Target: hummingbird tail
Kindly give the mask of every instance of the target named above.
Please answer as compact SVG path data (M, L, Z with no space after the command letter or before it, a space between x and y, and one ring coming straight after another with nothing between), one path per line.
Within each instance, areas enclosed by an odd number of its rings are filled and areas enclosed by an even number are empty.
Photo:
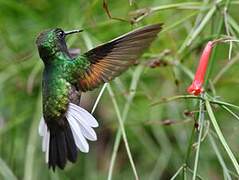
M51 124L49 129L43 118L41 120L39 126L39 132L40 136L43 136L42 149L46 154L45 158L50 168L54 171L56 166L57 166L63 170L65 166L67 161L68 160L72 162L76 162L77 156L77 148L81 151L86 153L89 151L89 147L88 143L86 139L93 141L97 140L97 137L93 127L98 127L98 123L94 117L88 112L84 109L72 103L69 103L68 110L66 114L66 118L64 120L64 128L57 123Z
M55 130L50 130L49 152L49 159L48 163L49 169L52 168L54 172L56 166L57 166L62 169L64 169L65 165L66 165L67 159L72 162L76 162L77 156L77 148L68 122L66 121L67 122L65 125L64 129L59 128L53 129Z
M44 137L43 138L42 149L46 154L45 159L46 163L50 166L48 167L53 169L54 172L56 166L57 166L62 169L64 169L65 165L66 165L67 159L72 162L76 162L77 156L77 147L74 141L74 138L69 124L68 121L65 121L64 128L60 127L57 123L48 130L46 123L45 124L43 117L40 122L39 129L39 134Z

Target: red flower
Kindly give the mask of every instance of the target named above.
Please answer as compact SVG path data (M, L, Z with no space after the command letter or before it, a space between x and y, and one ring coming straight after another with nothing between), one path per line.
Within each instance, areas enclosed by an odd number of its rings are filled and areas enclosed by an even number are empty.
M203 86L205 74L206 74L207 67L210 56L214 43L215 42L209 41L204 49L202 53L198 67L193 81L191 85L188 87L187 92L194 95L199 95L204 91L202 86Z

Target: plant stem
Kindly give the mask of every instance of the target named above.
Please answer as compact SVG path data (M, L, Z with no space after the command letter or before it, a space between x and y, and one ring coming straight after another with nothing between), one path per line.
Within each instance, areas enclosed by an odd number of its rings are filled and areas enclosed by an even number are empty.
M134 174L136 180L139 180L139 177L133 160L130 150L125 130L123 123L123 122L119 109L118 105L116 101L115 96L110 86L109 84L107 87L108 92L111 97L116 113L117 117L119 121L120 127L122 134L125 145L126 150L129 158L130 163L132 167Z
M126 103L124 107L123 114L123 119L122 117L123 124L126 120L126 118L128 114L131 103L135 95L136 90L139 79L141 74L143 70L143 68L142 66L138 66L133 75L131 84L130 89L130 93L127 99ZM120 129L118 129L115 140L112 154L110 164L108 175L108 178L106 179L110 180L112 179L112 175L115 162L121 138L121 133Z
M184 167L184 165L182 165L170 179L170 180L174 180L179 174L183 169Z
M102 88L96 100L92 109L91 114L93 114L99 102L99 101L101 98L104 92L106 87L107 87L108 83L105 83Z
M204 103L201 99L200 101L199 117L198 123L199 121L199 134L197 143L197 147L195 159L194 165L193 176L193 180L196 180L197 170L199 158L200 146L201 142L202 134L204 123L204 104L202 103ZM203 94L202 95L203 97Z
M208 112L208 114L214 127L217 134L222 144L231 160L236 170L238 175L239 175L239 165L236 159L227 143L218 125L215 117L213 112L209 101L207 100L205 101L206 105L206 108Z
M223 171L224 171L226 176L228 180L231 180L231 177L229 173L226 165L220 152L218 148L217 147L216 142L215 142L213 137L209 132L209 140L212 146L212 147L215 152L219 162L222 167Z

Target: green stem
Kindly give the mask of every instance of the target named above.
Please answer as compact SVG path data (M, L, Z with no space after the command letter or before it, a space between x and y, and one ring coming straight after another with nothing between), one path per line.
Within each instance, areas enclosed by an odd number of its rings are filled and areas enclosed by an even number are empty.
M214 151L215 152L219 162L228 180L231 180L231 177L229 173L226 165L220 152L216 145L216 143L212 135L209 133L209 140L211 144Z
M109 83L105 83L102 88L96 100L92 109L91 114L93 114L99 102L99 101L101 98L108 84Z
M1 175L0 177L2 177L6 180L17 180L17 178L10 168L3 159L0 158L0 175Z
M227 111L238 120L239 120L239 116L230 109L229 108L225 106L220 106Z
M205 101L205 98L199 96L189 95L175 95L177 96L173 96L168 98L162 98L162 99L151 104L151 106L159 105L160 104L165 103L176 100L181 99L196 99ZM210 103L215 104L222 106L222 105L225 106L232 107L236 109L239 109L239 106L229 103L217 100L211 100L207 99ZM211 97L210 99L212 99Z
M123 123L123 122L119 109L118 105L116 101L115 96L109 84L107 87L107 89L110 95L116 112L118 120L119 120L120 127L122 134L125 145L126 150L129 158L130 163L132 167L134 174L136 180L139 180L138 174L136 170L136 169L131 153L127 139L126 133L125 130Z
M204 101L200 100L199 118L198 123L199 121L199 134L197 143L197 147L195 159L194 165L193 176L193 180L196 180L197 172L199 157L200 147L202 135L204 123L204 107L203 102Z
M236 159L227 143L220 129L219 125L218 125L215 117L213 112L209 101L207 100L205 101L206 105L206 108L208 112L208 114L212 123L219 138L219 139L221 142L226 151L232 162L236 170L238 175L239 175L239 165Z
M216 5L215 5L211 8L210 9L201 22L194 31L191 32L193 33L190 33L183 44L179 50L179 53L182 53L185 49L186 47L190 46L193 41L200 33L204 28L215 12L216 10Z
M209 60L208 70L207 72L204 86L207 87L207 85L209 81L209 77L211 76L215 62L216 52L218 47L216 46L215 46L212 53L211 58L210 62ZM219 36L223 28L223 21L224 19L220 16L218 28L216 32L216 35ZM224 7L225 8L227 9L229 5L229 3L231 2L227 1Z
M131 103L135 95L136 90L139 79L141 74L143 70L143 68L142 66L138 66L133 75L131 84L130 89L130 93L127 99L126 103L124 107L123 114L123 119L122 117L123 124L126 120L126 118L128 114ZM119 146L121 138L122 133L121 133L120 129L118 129L115 140L112 154L110 164L108 175L108 178L106 179L111 180L112 178L113 170L117 154L117 153Z
M187 150L185 161L184 161L187 166L188 166L188 163L191 152L191 150L194 138L195 132L195 128L193 125L190 137L189 144Z
M35 154L37 141L38 138L37 134L38 130L37 130L39 122L41 111L40 113L41 107L41 94L39 91L37 102L36 100L36 105L33 119L30 130L29 134L30 134L28 141L28 144L26 148L26 152L25 154L27 155L25 160L24 175L24 180L30 180L34 179L34 173L36 169L34 167Z
M170 179L170 180L174 180L179 174L182 170L183 170L184 166L183 164L177 171Z

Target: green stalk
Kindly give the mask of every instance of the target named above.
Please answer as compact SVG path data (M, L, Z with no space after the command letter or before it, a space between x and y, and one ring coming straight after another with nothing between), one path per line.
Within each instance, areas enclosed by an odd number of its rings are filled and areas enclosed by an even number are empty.
M37 141L38 133L38 126L40 118L41 110L41 93L39 92L38 98L36 102L36 106L35 108L34 115L30 130L29 135L28 143L26 149L26 153L25 165L24 170L25 168L24 175L24 180L30 180L34 179L34 173L36 169L34 167L34 159Z
M0 175L3 175L1 176L0 177L3 177L4 180L17 180L17 177L15 176L10 168L11 167L7 167L9 166L0 158Z
M228 180L232 180L227 168L227 167L219 150L217 147L216 142L215 142L213 137L209 132L209 140L211 144L214 151L215 152L219 162Z
M198 38L198 36L204 28L215 12L216 10L216 5L214 5L208 12L205 16L201 22L194 31L191 32L193 33L190 33L183 44L179 50L179 53L182 53L186 47L188 47L193 41L197 36Z
M227 143L220 129L213 112L209 101L207 100L205 101L206 105L206 108L208 112L208 114L213 125L218 136L218 137L226 151L232 162L235 168L238 175L239 175L239 165L236 159Z
M108 84L109 83L105 83L102 88L95 102L91 111L91 114L93 114L99 102L99 101L101 98Z
M181 99L196 99L205 101L205 98L199 96L189 95L175 95L177 96L173 96L168 98L162 98L162 99L151 104L151 106L155 106L160 104L165 103L176 100ZM237 109L239 109L239 106L229 103L217 100L211 100L207 99L210 103L220 105L231 107Z
M205 80L204 86L207 87L207 85L209 81L209 77L211 76L213 69L213 68L215 65L215 60L216 52L218 47L216 45L214 48L210 59L212 59L209 62L208 69ZM223 28L223 21L224 19L220 17L218 28L216 31L216 35L219 36ZM228 3L227 2L224 8L227 8L228 7Z
M134 174L136 180L139 180L139 177L133 160L129 146L127 139L126 132L124 127L122 118L120 112L118 105L116 101L115 96L109 84L107 87L107 89L108 91L113 103L116 113L120 126L120 127L122 134L125 145L126 150L129 158L130 163L132 167Z
M228 112L234 117L238 120L239 120L239 116L230 109L227 107L222 105L221 107L227 111Z
M182 165L170 179L170 180L174 180L179 174L183 169L184 167L184 165Z
M136 90L140 76L143 70L143 68L142 66L138 66L133 75L130 88L130 93L127 99L126 103L124 107L123 114L123 119L122 117L123 124L126 120L126 118L128 114L130 106L135 95ZM110 164L108 175L108 178L106 179L111 180L112 178L113 170L117 154L117 153L119 146L121 138L121 136L122 132L118 129L115 140L112 154Z
M199 134L197 143L197 147L195 159L194 165L193 176L193 180L196 180L197 172L199 157L200 147L202 135L204 123L204 107L203 102L204 101L200 100L199 118L198 123L199 121Z

